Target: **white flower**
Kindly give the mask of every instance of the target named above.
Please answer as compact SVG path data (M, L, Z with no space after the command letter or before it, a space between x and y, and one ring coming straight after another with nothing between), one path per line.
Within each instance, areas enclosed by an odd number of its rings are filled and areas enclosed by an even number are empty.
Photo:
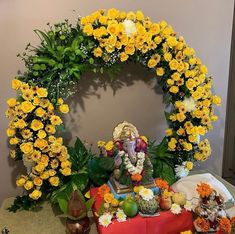
M196 104L193 98L191 97L189 98L185 98L183 102L182 102L185 108L186 112L190 112L195 110L196 108Z
M126 221L127 216L126 215L122 209L118 209L116 213L116 217L118 222L122 222Z
M173 214L180 214L181 213L181 209L180 205L179 205L175 203L173 203L170 210Z
M151 200L154 196L153 191L151 189L143 188L141 190L140 188L139 195L146 201L147 201Z
M185 177L189 174L189 170L187 169L185 165L187 163L185 162L184 161L182 165L176 165L175 170L176 176L180 178Z
M134 32L135 34L136 30L137 32L135 24L132 20L125 19L123 23L125 32L129 38Z
M192 203L190 201L186 201L186 205L185 203L184 207L187 211L191 211L192 209Z
M112 218L112 215L109 213L105 213L99 217L99 224L105 227L109 226L110 223L111 225L112 220L111 222Z

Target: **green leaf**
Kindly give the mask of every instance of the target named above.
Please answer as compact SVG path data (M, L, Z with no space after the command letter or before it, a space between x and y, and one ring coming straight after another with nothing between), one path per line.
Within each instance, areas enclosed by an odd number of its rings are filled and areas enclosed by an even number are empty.
M99 161L99 166L103 169L105 169L109 171L113 171L114 169L114 159L110 157L102 157L98 159Z
M92 198L87 201L86 200L86 205L87 211L90 211L92 207L92 205L93 205L95 200L93 196Z
M78 190L82 191L87 187L88 183L88 178L89 180L88 173L86 172L80 172L76 174L71 176L72 177L71 179L72 183L77 189Z
M63 198L58 197L57 200L60 208L63 213L67 213L68 203L68 201Z

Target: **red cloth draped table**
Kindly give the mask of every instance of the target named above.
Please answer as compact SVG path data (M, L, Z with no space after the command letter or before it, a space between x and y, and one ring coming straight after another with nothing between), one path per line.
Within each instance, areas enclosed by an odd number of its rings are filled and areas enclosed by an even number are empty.
M160 212L160 216L144 218L139 215L135 216L137 217L127 219L127 221L123 222L119 222L115 219L108 227L104 227L99 225L98 218L96 218L96 223L99 234L179 234L180 232L189 230L193 231L192 213L187 211L183 209L180 215L173 215L170 211L164 211ZM97 212L101 204L103 199L98 194L98 188L92 188L90 192L91 192L91 197L95 197L95 201L93 207L93 212Z

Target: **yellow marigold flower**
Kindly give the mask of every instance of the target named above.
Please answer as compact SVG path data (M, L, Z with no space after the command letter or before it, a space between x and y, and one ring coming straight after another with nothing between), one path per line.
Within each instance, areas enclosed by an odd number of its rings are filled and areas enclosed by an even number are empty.
M144 19L144 13L143 15L142 11L138 10L136 13L136 19L140 21L143 21Z
M62 122L61 118L59 116L53 115L52 115L50 119L50 120L53 126L54 125L60 125Z
M26 127L27 124L26 123L23 119L19 119L16 123L15 121L15 127L20 129L24 129L22 128Z
M88 24L83 27L83 32L89 36L91 36L93 32L93 28L91 24Z
M192 170L193 166L193 162L189 161L187 161L185 165L185 166L188 170Z
M195 54L195 52L193 48L187 47L183 50L183 54L186 56L191 56Z
M148 141L147 137L142 135L142 136L139 137L146 143L148 143Z
M21 151L25 154L29 154L33 152L33 143L32 142L28 142L26 143L22 143L20 146Z
M98 47L94 49L93 52L94 56L97 57L101 57L102 55L102 49L99 47Z
M170 92L175 94L179 92L179 87L177 86L172 86L172 88L171 86L169 90Z
M177 134L180 135L185 135L185 130L181 127L177 130Z
M22 177L20 177L20 178L16 180L16 185L19 187L24 186L24 185L26 182L26 178Z
M114 207L118 207L119 203L117 199L113 199L111 202L111 206Z
M25 101L21 103L21 108L24 113L28 113L32 112L35 107L32 103L28 101Z
M45 129L46 131L47 132L51 134L53 134L57 131L56 130L54 125L46 125Z
M117 9L113 8L112 8L108 10L107 13L107 17L110 19L116 19L119 15L119 11Z
M7 100L7 103L9 107L14 107L17 103L16 99L15 98L11 98Z
M157 68L156 71L157 76L163 76L165 74L165 70L161 67L162 68Z
M32 181L28 181L24 184L24 188L27 190L29 190L33 188L33 186L34 186Z
M106 151L111 151L113 149L114 145L113 141L110 141L106 143L105 148Z
M182 112L179 113L178 114L177 112L176 117L179 122L183 122L184 121L186 117L184 113Z
M36 150L35 149L31 155L31 159L36 162L40 160L41 156L41 152Z
M120 54L120 61L123 62L127 60L129 56L124 52L123 52L121 53Z
M10 137L14 136L16 132L15 129L11 128L7 128L6 133L8 137Z
M44 126L42 122L40 120L34 119L31 123L31 129L35 131L37 131L43 128Z
M200 71L204 74L207 74L208 72L208 70L206 66L205 65L201 65L200 67Z
M106 25L107 23L107 19L108 21L107 16L100 16L99 21L100 24Z
M47 97L48 93L46 89L44 88L38 88L36 91L37 94L39 98L42 98Z
M102 147L104 147L106 142L102 141L98 141L97 144L97 146L101 148Z
M59 111L62 113L68 113L69 111L69 106L67 104L63 104L59 106Z
M19 143L19 139L16 137L14 137L9 140L10 145L15 145Z
M60 169L61 173L65 176L67 176L71 175L71 168L67 167L66 167L62 169Z
M40 163L38 164L33 168L38 172L41 173L44 171L45 167L46 166L41 163Z
M33 103L35 105L39 105L40 103L40 98L36 96L35 98L34 96Z
M69 166L71 166L71 162L67 160L61 163L61 168L71 167Z
M35 111L36 116L40 117L44 117L43 116L46 112L42 107L38 107Z
M183 144L182 144L184 148L184 150L188 151L192 150L192 144L191 143L183 142Z
M170 65L171 70L177 70L177 69L179 65L178 61L175 59L171 60L169 63L169 67Z
M174 85L174 80L170 79L167 79L167 84L170 86Z
M193 143L197 142L197 136L195 135L189 135L188 138L191 143Z
M196 85L194 80L190 78L190 80L189 78L186 82L186 87L190 90L192 90Z
M48 169L49 176L52 177L55 175L56 175L56 171L54 169L50 169L49 171Z
M64 102L62 98L58 98L57 103L57 104L62 105Z
M153 68L157 65L157 61L156 60L151 58L148 62L147 65L149 68Z
M48 171L44 171L40 176L41 179L46 180L49 178L49 172Z
M163 56L166 61L168 61L168 62L172 60L172 54L168 52L166 52L166 54L165 52Z
M140 190L144 188L144 186L135 186L133 189L134 193L138 194Z
M51 144L52 143L57 139L53 136L49 136L48 140Z
M42 139L46 137L47 134L46 133L44 130L39 130L37 134L38 138Z
M169 143L168 141L168 147L170 151L174 151L176 147L176 144L174 142L170 141Z
M41 197L42 193L40 190L36 189L31 193L30 192L29 197L33 199L33 200L37 200Z
M172 129L167 129L165 132L167 136L171 136L173 133Z
M133 55L135 52L135 47L132 45L129 45L125 46L125 53L128 55Z
M104 201L107 203L111 203L114 198L114 195L111 193L108 193L104 194Z
M169 47L171 47L171 48L176 46L178 42L177 41L176 37L172 36L171 36L169 37L168 37L166 41Z
M34 147L36 147L42 150L46 147L48 146L48 145L47 141L43 139L37 138L34 143Z
M24 100L31 100L33 97L33 91L31 89L27 89L24 91L23 92L22 96Z
M59 181L60 182L58 177L56 176L52 176L54 177L50 177L49 180L50 184L53 186L57 187L59 185Z
M56 169L59 165L59 161L57 159L53 159L50 164L52 169Z
M156 36L154 39L154 41L156 44L160 44L162 42L162 38L160 36Z
M13 79L12 82L12 88L16 90L17 90L21 87L22 83L21 81L17 79Z
M220 97L215 95L215 96L212 97L212 103L217 105L221 105L221 98Z
M43 182L41 178L39 177L35 177L33 181L33 183L37 186L41 186Z
M218 116L214 115L211 116L211 121L217 121L218 120Z
M29 139L32 135L33 133L28 129L23 129L21 132L22 137L25 139Z
M40 101L39 105L44 108L47 108L48 107L50 103L48 99L40 99Z

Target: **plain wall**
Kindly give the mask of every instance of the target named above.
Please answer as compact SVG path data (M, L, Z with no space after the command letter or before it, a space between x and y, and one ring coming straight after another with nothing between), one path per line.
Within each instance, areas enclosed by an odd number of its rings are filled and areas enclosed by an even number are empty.
M20 163L15 163L8 158L8 147L5 133L8 123L4 113L7 106L5 102L8 98L15 96L15 92L11 89L11 81L18 70L24 71L24 65L16 56L17 52L22 52L28 42L38 43L38 40L32 29L45 29L47 22L55 23L67 18L74 22L77 13L84 16L100 8L108 9L114 7L126 11L142 10L146 16L150 16L151 20L157 22L163 19L173 26L178 35L183 35L189 45L195 49L197 54L208 67L210 75L214 76L214 92L222 97L222 106L215 111L220 118L214 125L214 129L207 136L211 142L213 153L207 162L200 165L201 168L207 168L220 175L222 171L222 162L226 104L231 36L233 9L234 0L180 0L176 1L168 0L128 0L124 1L104 0L49 0L0 0L0 124L0 202L5 198L21 192L15 188L15 178L20 170ZM77 136L93 145L93 150L96 151L96 141L100 139L107 140L112 137L112 130L115 125L123 120L127 120L135 124L141 133L160 142L164 134L166 123L164 117L164 106L162 102L162 95L153 79L154 75L136 66L125 66L118 78L119 82L110 87L110 85L104 85L105 77L99 82L90 75L84 75L77 94L73 98L68 100L72 110L65 119L65 124L68 130L66 139L73 143Z

